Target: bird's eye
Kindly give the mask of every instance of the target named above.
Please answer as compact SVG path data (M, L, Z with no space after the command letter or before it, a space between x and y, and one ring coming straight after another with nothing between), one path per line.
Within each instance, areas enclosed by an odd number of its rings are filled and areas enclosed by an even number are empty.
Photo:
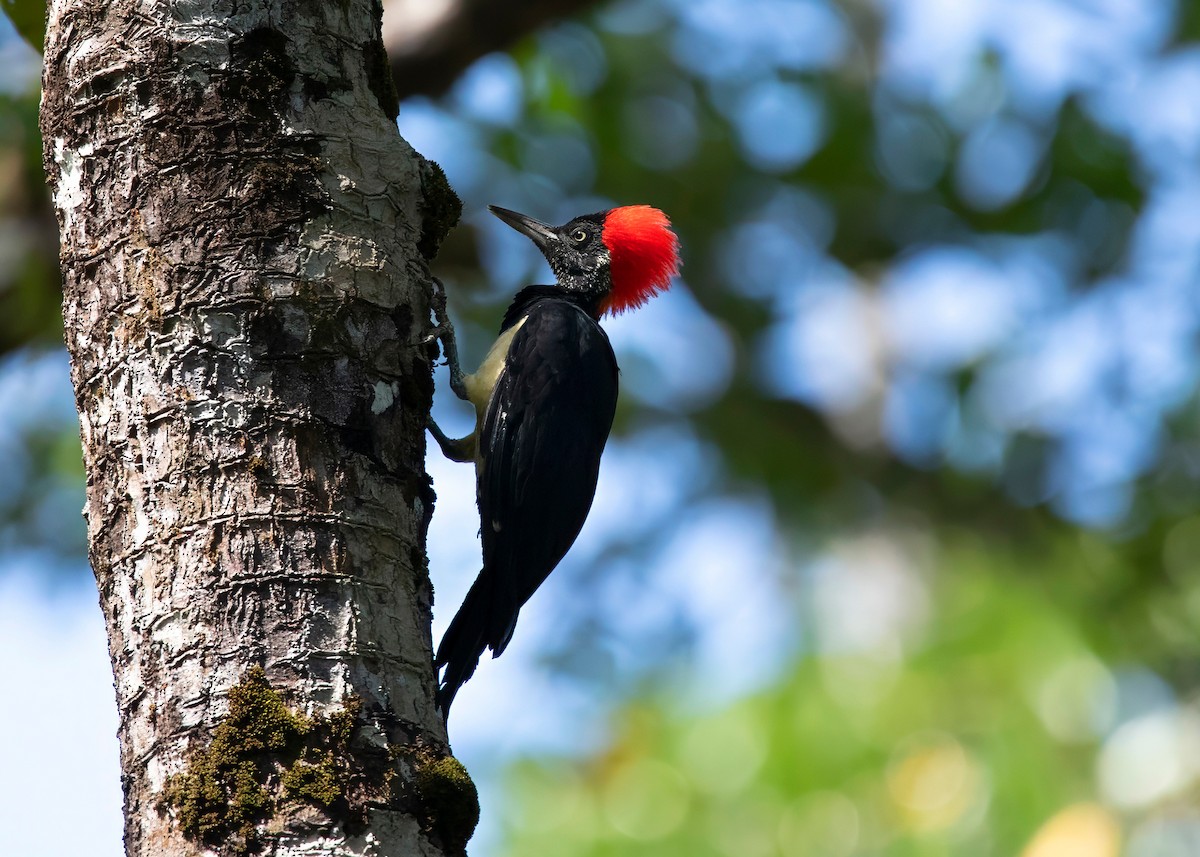
M571 235L571 239L575 242L581 244L587 241L588 237L588 233L582 229L576 229Z

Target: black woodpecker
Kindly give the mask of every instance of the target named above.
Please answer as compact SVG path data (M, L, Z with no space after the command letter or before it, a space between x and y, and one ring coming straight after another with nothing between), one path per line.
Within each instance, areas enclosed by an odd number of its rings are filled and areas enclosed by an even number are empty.
M461 373L452 327L445 313L444 294L439 288L434 302L439 324L434 335L442 341L455 394L476 406L476 431L462 439L449 439L431 420L430 431L449 459L475 462L484 565L439 645L434 666L442 673L437 699L445 718L460 686L471 677L486 646L498 657L511 640L520 609L557 565L577 538L593 502L601 455L613 422L618 390L618 367L610 344L598 321L603 315L636 308L667 287L679 268L679 243L665 214L654 208L638 204L582 216L556 228L496 205L488 207L494 215L533 241L546 258L556 278L555 285L531 285L518 292L503 318L498 338L475 374Z

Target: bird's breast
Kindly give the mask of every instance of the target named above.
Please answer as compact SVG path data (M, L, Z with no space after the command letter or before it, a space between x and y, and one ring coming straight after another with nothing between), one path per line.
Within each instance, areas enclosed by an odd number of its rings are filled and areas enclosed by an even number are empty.
M527 320L525 315L500 335L489 350L484 360L476 372L465 376L464 380L469 399L476 409L478 419L481 423L497 382L504 369L509 349L514 336Z

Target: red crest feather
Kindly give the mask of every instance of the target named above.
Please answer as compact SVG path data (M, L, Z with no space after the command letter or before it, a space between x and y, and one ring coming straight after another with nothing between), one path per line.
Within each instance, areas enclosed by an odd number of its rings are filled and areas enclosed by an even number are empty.
M650 298L669 287L671 277L677 275L680 262L678 238L671 229L669 218L661 211L645 204L612 208L605 217L602 238L610 254L611 293L604 304L604 311L615 314L644 305Z

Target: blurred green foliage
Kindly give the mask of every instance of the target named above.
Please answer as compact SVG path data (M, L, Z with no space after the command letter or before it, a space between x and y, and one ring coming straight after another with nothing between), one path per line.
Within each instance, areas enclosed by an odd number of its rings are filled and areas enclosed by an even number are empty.
M508 854L553 857L643 854L748 857L886 854L894 856L1017 854L1055 813L1096 799L1090 768L1112 710L1114 681L1101 659L1122 649L1097 649L1091 637L1092 612L1064 610L1063 593L1074 603L1091 571L1080 567L1079 544L1062 544L1061 550L1031 559L1047 564L1034 575L1029 556L1015 550L1003 552L964 533L948 537L926 573L937 613L909 652L861 654L829 652L805 659L775 686L725 707L699 713L661 695L630 704L613 718L611 746L592 758L525 761L511 769L505 821ZM1094 851L1046 851L1104 857L1116 854L1117 812L1098 809L1080 822L1101 846Z
M0 9L9 19L13 24L15 28L28 43L40 52L44 43L47 9L46 3L41 0L0 0Z
M42 169L41 137L37 129L38 91L22 94L0 94L0 355L28 344L46 345L61 342L61 293L59 282L57 228Z

